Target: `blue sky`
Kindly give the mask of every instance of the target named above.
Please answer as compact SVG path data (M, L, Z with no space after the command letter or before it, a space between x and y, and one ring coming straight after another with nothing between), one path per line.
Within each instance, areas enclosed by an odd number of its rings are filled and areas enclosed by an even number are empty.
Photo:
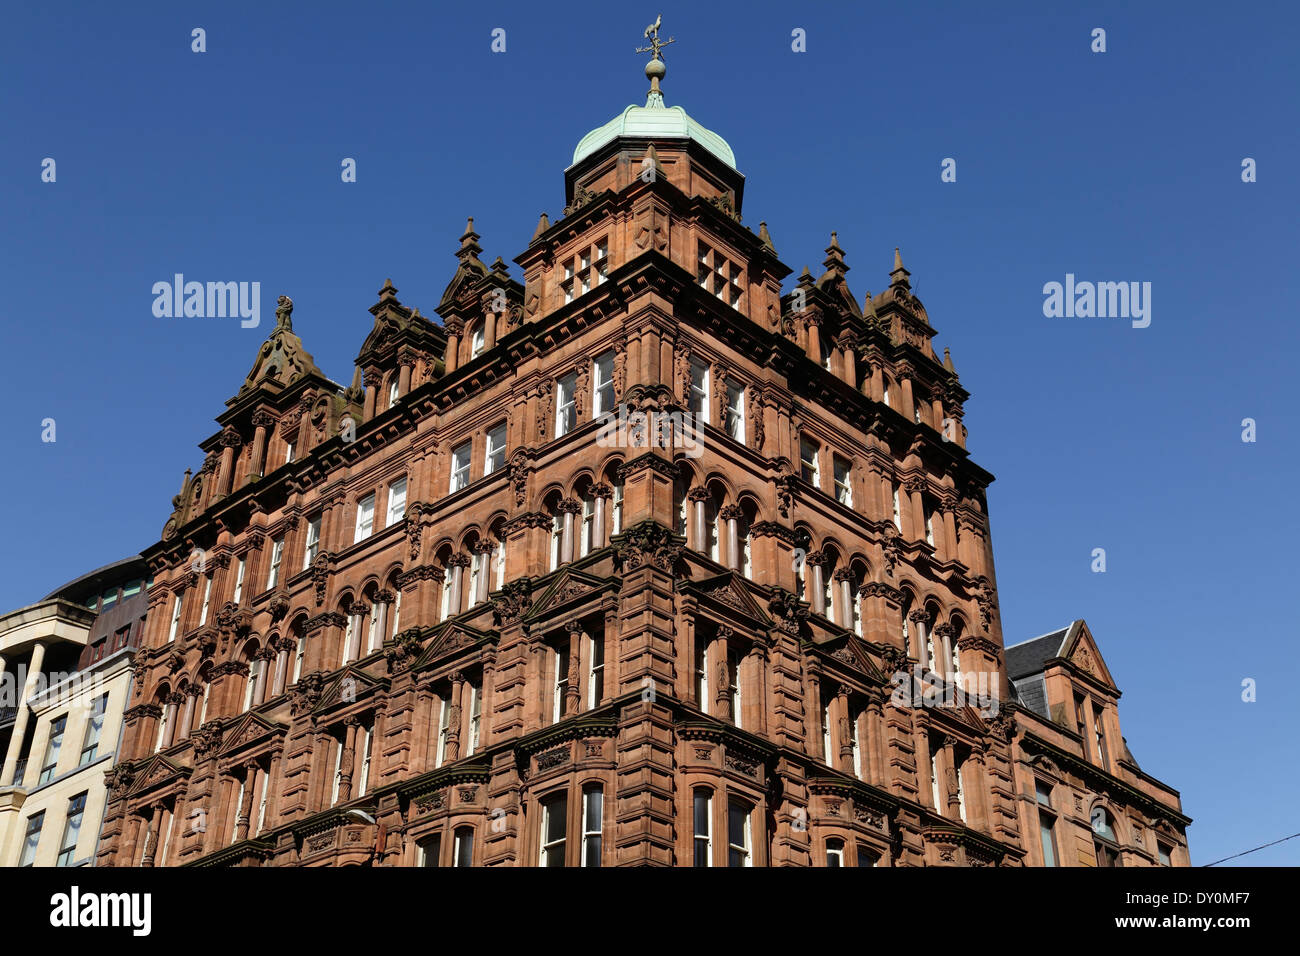
M837 230L857 296L886 286L896 244L971 397L965 418L973 458L998 477L988 496L1007 644L1086 617L1123 692L1120 720L1143 769L1182 790L1194 862L1205 863L1300 830L1295 732L1300 682L1293 682L1296 505L1287 496L1296 468L1295 328L1297 15L1293 6L1098 3L1059 13L1045 4L666 4L629 13L523 4L321 4L11 4L0 16L0 302L8 361L0 491L10 504L0 554L0 609L26 605L76 575L145 547L159 535L184 471L250 367L281 292L295 298L294 326L325 372L346 383L384 277L391 276L404 302L432 315L469 214L490 259L523 251L544 209L555 219L564 205L562 173L580 136L645 96L641 32L661 8L668 47L665 98L729 140L746 180L744 222L766 221L785 263L818 271L832 229ZM201 281L260 281L263 326L244 330L236 319L155 319L151 285L178 272ZM1082 280L1151 282L1152 324L1141 330L1122 319L1043 317L1043 285L1070 273ZM1300 863L1298 839L1244 859L1274 866ZM957 182L940 183L940 161L957 159ZM357 160L357 183L340 182L343 157ZM1258 182L1241 182L1242 158L1257 160ZM206 29L207 53L191 53L192 28ZM1092 28L1106 29L1107 52L1090 52ZM41 442L42 419L56 419L57 442ZM40 182L43 158L56 160L56 183ZM506 29L506 53L490 52L495 27ZM1257 442L1240 440L1245 417L1257 421ZM1257 701L1241 701L1244 678L1257 680ZM807 52L791 51L793 29L806 30ZM1106 549L1106 573L1089 570L1097 547Z

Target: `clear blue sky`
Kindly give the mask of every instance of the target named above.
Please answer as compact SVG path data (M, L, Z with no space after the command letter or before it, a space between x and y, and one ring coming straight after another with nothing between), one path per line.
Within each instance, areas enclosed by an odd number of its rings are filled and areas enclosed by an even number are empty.
M1122 727L1141 766L1183 792L1194 861L1202 863L1299 831L1297 748L1296 594L1296 333L1298 16L1293 5L1102 3L1066 12L1044 3L860 4L665 3L626 14L620 6L327 3L8 4L0 19L0 279L8 399L2 423L4 525L0 609L24 606L74 576L155 541L200 442L248 372L281 292L295 298L294 326L325 372L346 383L383 279L391 275L403 301L433 314L467 216L473 215L489 260L522 252L543 209L556 219L564 203L562 173L580 136L645 96L641 32L662 8L668 47L665 97L728 139L747 178L744 223L767 222L783 260L818 271L832 228L838 231L856 294L884 288L896 244L968 390L969 449L998 479L988 495L1007 644L1086 617L1122 690ZM155 319L151 284L179 272L196 280L261 282L263 326L244 330L235 319ZM1096 281L1151 281L1152 324L1144 330L1118 319L1044 318L1042 286L1069 274ZM1260 865L1300 863L1298 840L1245 858ZM358 183L340 182L342 158L357 159ZM940 183L942 158L957 159L957 183ZM1092 28L1107 29L1107 53L1090 52ZM207 53L191 53L191 28L207 30ZM1242 158L1257 159L1258 183L1241 182ZM1258 421L1258 442L1240 441L1244 417ZM506 53L490 52L492 28L506 29ZM1106 549L1107 573L1091 573L1091 551ZM40 182L43 158L56 159L57 182ZM1257 702L1241 702L1242 679L1258 681ZM807 53L791 52L792 29L807 31ZM57 420L57 442L40 441L45 417Z

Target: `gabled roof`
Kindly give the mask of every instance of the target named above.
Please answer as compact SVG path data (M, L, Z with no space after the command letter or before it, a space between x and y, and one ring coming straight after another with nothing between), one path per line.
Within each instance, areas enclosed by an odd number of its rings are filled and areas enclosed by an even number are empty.
M1061 656L1065 640L1074 622L1065 627L1006 648L1005 653L1008 676L1011 680L1017 680L1042 672L1049 660Z

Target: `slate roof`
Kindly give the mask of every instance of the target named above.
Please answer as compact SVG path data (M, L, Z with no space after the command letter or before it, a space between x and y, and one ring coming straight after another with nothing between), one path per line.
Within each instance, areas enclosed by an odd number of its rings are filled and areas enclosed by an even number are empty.
M1009 679L1015 682L1035 674L1040 674L1045 670L1046 662L1060 655L1065 639L1069 633L1074 622L1070 625L1030 640L1007 647L1005 653L1007 670Z

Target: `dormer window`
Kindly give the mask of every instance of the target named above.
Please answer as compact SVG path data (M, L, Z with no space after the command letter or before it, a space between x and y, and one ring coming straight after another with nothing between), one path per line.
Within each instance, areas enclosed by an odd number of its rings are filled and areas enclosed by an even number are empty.
M586 293L606 280L608 275L608 239L603 237L592 245L578 250L574 256L563 263L564 277L561 283L566 304L573 301L575 297Z
M718 251L701 242L698 246L697 267L697 284L734 308L739 310L744 287L743 270L739 265L730 262Z
M479 324L474 330L471 337L471 359L476 358L483 353L485 346L485 325Z

